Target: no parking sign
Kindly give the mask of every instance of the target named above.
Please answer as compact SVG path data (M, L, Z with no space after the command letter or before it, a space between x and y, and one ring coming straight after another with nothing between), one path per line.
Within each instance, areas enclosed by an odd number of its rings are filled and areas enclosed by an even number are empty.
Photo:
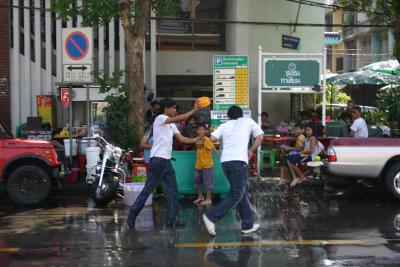
M93 63L93 39L92 28L67 28L62 30L62 34L63 38L62 42L63 46L63 83L93 83L93 76L91 75Z

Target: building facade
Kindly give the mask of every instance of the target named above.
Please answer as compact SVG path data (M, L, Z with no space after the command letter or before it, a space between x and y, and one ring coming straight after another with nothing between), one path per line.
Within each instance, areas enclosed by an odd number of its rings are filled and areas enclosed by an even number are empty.
M206 19L219 20L223 22L177 22L154 20L150 23L146 41L145 62L145 70L146 96L152 91L159 98L168 96L176 99L183 110L191 105L193 100L202 95L212 96L212 78L213 64L212 59L214 55L249 55L249 87L250 105L253 117L257 117L257 49L260 44L265 52L294 53L322 53L324 27L300 27L277 25L257 22L293 23L297 22L323 24L324 14L320 8L279 0L262 1L258 0L182 0L182 17L189 19ZM50 11L51 0L13 0L9 11L10 21L10 69L11 93L10 97L11 115L11 124L13 131L30 116L37 116L37 106L36 95L54 95L56 124L60 128L66 123L67 112L60 107L59 99L59 85L62 81L62 39L61 34L62 28L79 27L82 22L82 17L75 17L66 22L59 21L55 14ZM94 55L95 69L110 73L119 69L124 70L126 65L123 31L120 20L116 19L94 30ZM263 111L269 112L273 123L291 119L292 94L268 93L263 96ZM73 99L74 121L87 122L86 107L86 89L82 86L74 86ZM92 122L104 106L104 95L98 93L98 88L95 84L90 86L91 118ZM297 50L282 48L282 34L300 38L300 44ZM82 5L83 0L77 0L76 5Z
M331 47L329 52L330 62L329 67L333 73L339 73L353 71L371 63L388 60L394 58L393 51L395 43L393 29L386 27L334 27L327 30L341 33L342 44ZM326 21L335 24L347 24L368 25L377 23L367 14L340 10L327 9ZM327 4L337 4L338 0L328 0Z

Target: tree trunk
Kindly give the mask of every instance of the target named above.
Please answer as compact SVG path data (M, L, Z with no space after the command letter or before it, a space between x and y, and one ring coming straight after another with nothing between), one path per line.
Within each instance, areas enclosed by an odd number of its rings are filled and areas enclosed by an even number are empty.
M143 40L140 40L137 38L128 37L126 40L127 44L127 78L128 90L127 94L128 102L130 106L130 111L128 115L128 124L133 128L135 138L135 142L140 142L144 132L144 80L143 57Z
M143 13L135 18L134 23L130 15L130 6L129 1L121 1L121 14L122 22L126 38L127 56L127 81L128 89L127 96L130 107L130 111L128 115L128 123L133 131L133 135L135 139L135 143L138 145L144 133L144 77L143 54L143 47L145 39L145 32L147 23L149 19L149 15L151 5L149 0L139 0L135 2L136 10L141 10Z

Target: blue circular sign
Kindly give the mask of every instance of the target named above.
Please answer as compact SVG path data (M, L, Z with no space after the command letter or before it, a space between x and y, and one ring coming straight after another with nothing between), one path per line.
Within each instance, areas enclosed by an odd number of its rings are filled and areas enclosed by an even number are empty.
M65 42L65 50L67 54L71 59L76 60L80 60L84 58L88 52L89 50L89 41L85 34L81 32L77 31L75 31L68 35Z

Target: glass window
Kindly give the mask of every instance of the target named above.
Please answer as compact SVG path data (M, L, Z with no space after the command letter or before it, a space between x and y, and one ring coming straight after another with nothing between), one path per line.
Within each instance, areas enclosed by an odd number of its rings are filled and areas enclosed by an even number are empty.
M193 22L190 20L223 20L225 17L224 0L180 0L181 10L179 13L173 16L164 16L164 18L168 18L170 20L157 20L157 49L162 50L225 50L225 24L211 21L205 21Z

